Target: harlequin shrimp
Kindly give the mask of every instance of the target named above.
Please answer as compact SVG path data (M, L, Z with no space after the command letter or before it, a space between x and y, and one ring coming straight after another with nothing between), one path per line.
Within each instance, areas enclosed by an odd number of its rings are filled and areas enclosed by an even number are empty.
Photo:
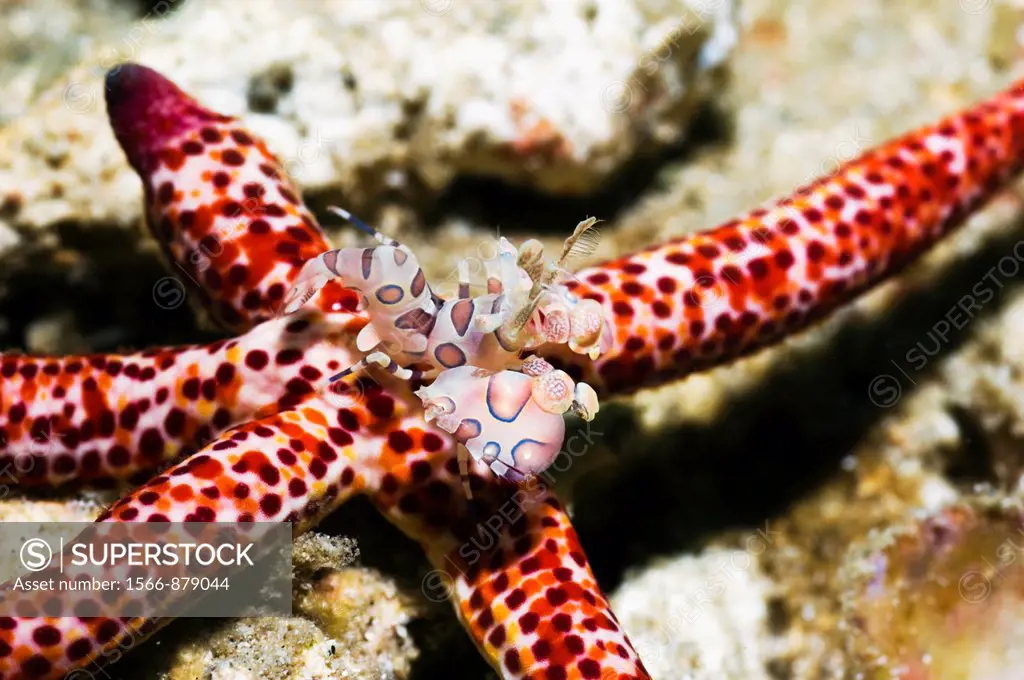
M474 431L463 443L474 459L486 461L497 475L512 479L527 477L551 463L562 440L512 440L512 430L498 423L538 426L545 431L565 431L560 417L569 410L588 421L594 418L599 407L595 391L585 383L575 384L568 375L535 356L522 361L520 354L546 343L567 344L575 352L597 357L611 340L598 302L576 298L559 279L566 275L564 263L596 242L588 231L597 221L593 218L581 222L567 241L557 263L544 263L542 245L533 239L517 250L502 237L497 257L486 262L487 294L471 297L467 262L461 262L458 271L459 291L457 299L444 301L434 295L414 254L405 246L373 229L346 211L334 208L335 212L375 238L379 245L372 248L347 248L328 251L306 263L292 290L286 295L283 313L295 312L335 276L362 295L361 306L369 311L370 321L357 336L357 349L369 353L359 362L329 379L333 383L376 364L400 379L421 382L435 379L434 390L417 392L428 409L428 419L439 416L439 426L452 433ZM524 456L530 459L525 468L515 468ZM477 408L491 417L476 417ZM430 369L406 368L426 364ZM517 409L501 408L514 403Z

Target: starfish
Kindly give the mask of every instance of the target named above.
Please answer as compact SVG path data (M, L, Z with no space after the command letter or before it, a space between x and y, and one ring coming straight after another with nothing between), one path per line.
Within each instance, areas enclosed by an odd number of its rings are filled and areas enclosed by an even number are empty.
M23 485L154 475L104 511L96 521L289 521L302 533L349 498L366 494L385 516L422 545L460 620L488 662L505 678L625 680L650 677L596 582L562 501L543 483L517 489L477 465L472 470L473 505L469 507L461 491L456 451L447 434L425 423L419 403L404 383L360 381L335 392L318 389L326 377L360 359L353 340L368 319L356 310L356 296L334 280L295 315L276 318L277 307L306 260L331 248L315 219L267 147L235 120L207 110L158 73L138 65L121 65L106 76L107 108L114 133L143 182L148 223L168 260L193 280L205 309L235 336L211 344L79 357L4 356L0 370L0 463L17 462ZM957 226L1020 169L1024 151L1024 81L978 106L879 146L808 186L717 227L577 272L575 293L600 302L615 336L612 348L595 361L556 348L538 353L608 397L655 385L732 360L794 333L896 272ZM51 678L98 663L124 639L141 640L164 624L165 620L0 617L0 678ZM479 517L496 518L494 547L484 552L471 547Z

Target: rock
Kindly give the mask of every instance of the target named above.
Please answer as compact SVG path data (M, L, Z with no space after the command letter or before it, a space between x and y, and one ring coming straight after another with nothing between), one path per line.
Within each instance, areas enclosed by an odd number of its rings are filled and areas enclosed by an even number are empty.
M27 352L31 353L60 355L81 352L87 348L88 344L77 333L76 327L71 312L40 318L27 326L25 335Z
M1024 540L1024 515L1019 500L988 498L967 500L870 535L852 550L839 579L843 589L843 617L839 629L846 634L851 674L868 679L951 680L958 678L993 680L1015 676L1024 658L1021 651L1024 635L1020 617L1024 611L1024 574L1017 563Z
M767 604L771 583L759 569L758 555L771 546L758 533L748 537L746 550L710 549L697 556L686 556L662 561L626 578L628 582L612 596L612 606L622 626L627 630L647 669L654 678L678 678L688 680L732 679L739 680L767 680L762 640L766 632Z
M310 680L324 678L351 678L355 680L376 680L382 676L380 668L364 657L361 650L339 651L337 641L332 640L311 621L296 617L221 620L211 627L207 623L202 637L178 646L170 660L162 665L163 676L173 680L194 680L198 678L213 680L258 680L264 678L280 678L284 680ZM136 677L147 677L139 672Z
M200 632L175 624L162 636L176 641L161 664L164 675L172 680L207 678L214 680L256 680L260 678L279 678L290 680L333 678L364 680L408 677L416 653L405 627L416 611L409 599L401 594L392 581L371 570L350 565L359 554L352 540L309 533L297 539L292 559L296 575L294 609L296 616L204 621Z
M21 239L17 232L16 232L0 220L0 255L9 250L13 250L20 243Z
M44 0L28 3L17 0L0 0L0 67L0 126L26 113L38 91L60 76L95 43L116 39L118 30L124 30L134 18L130 3L113 0Z
M557 194L590 193L641 150L657 150L683 139L695 108L715 93L721 68L735 39L729 1L689 0L669 12L652 0L534 0L516 5L442 0L374 3L339 0L291 5L259 0L240 5L229 0L185 4L167 19L156 9L118 40L95 51L83 67L70 71L25 115L0 132L0 206L11 206L0 217L13 228L42 228L61 221L128 224L139 220L138 183L114 142L104 117L102 78L106 69L128 59L157 68L212 109L239 117L266 140L304 190L344 195L347 206L359 206L386 194L438 196L459 174L482 174Z
M46 522L89 522L93 520L105 504L113 502L117 498L108 493L91 494L72 500L38 500L15 497L10 493L10 488L5 485L0 501L0 522L21 522L25 523ZM19 471L13 470L14 475Z

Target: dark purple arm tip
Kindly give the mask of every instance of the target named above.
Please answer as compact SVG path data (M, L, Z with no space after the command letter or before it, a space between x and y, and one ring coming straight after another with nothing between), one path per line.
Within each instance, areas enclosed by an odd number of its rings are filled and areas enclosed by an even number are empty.
M105 76L105 94L108 116L112 128L131 165L145 178L154 168L158 160L158 153L173 139L206 122L230 120L228 118L204 109L172 82L153 69L134 63L124 63L112 67Z
M108 115L116 133L129 126L133 119L145 117L168 96L185 96L176 86L152 69L133 63L123 63L115 66L108 71L105 77L105 93Z
M152 70L140 65L134 63L126 62L114 66L107 71L105 78L105 86L109 103L111 93L116 93L120 91L125 84L140 76L147 71L153 72Z

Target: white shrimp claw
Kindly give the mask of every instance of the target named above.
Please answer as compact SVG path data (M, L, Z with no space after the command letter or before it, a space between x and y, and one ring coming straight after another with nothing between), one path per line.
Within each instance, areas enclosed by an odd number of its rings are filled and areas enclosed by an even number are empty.
M281 314L285 315L293 313L304 305L336 276L323 264L322 257L317 257L306 262L303 266L292 287L288 292Z
M576 385L574 392L574 399L571 409L584 420L588 422L594 419L599 410L599 403L597 395L594 389L586 383L581 382Z

